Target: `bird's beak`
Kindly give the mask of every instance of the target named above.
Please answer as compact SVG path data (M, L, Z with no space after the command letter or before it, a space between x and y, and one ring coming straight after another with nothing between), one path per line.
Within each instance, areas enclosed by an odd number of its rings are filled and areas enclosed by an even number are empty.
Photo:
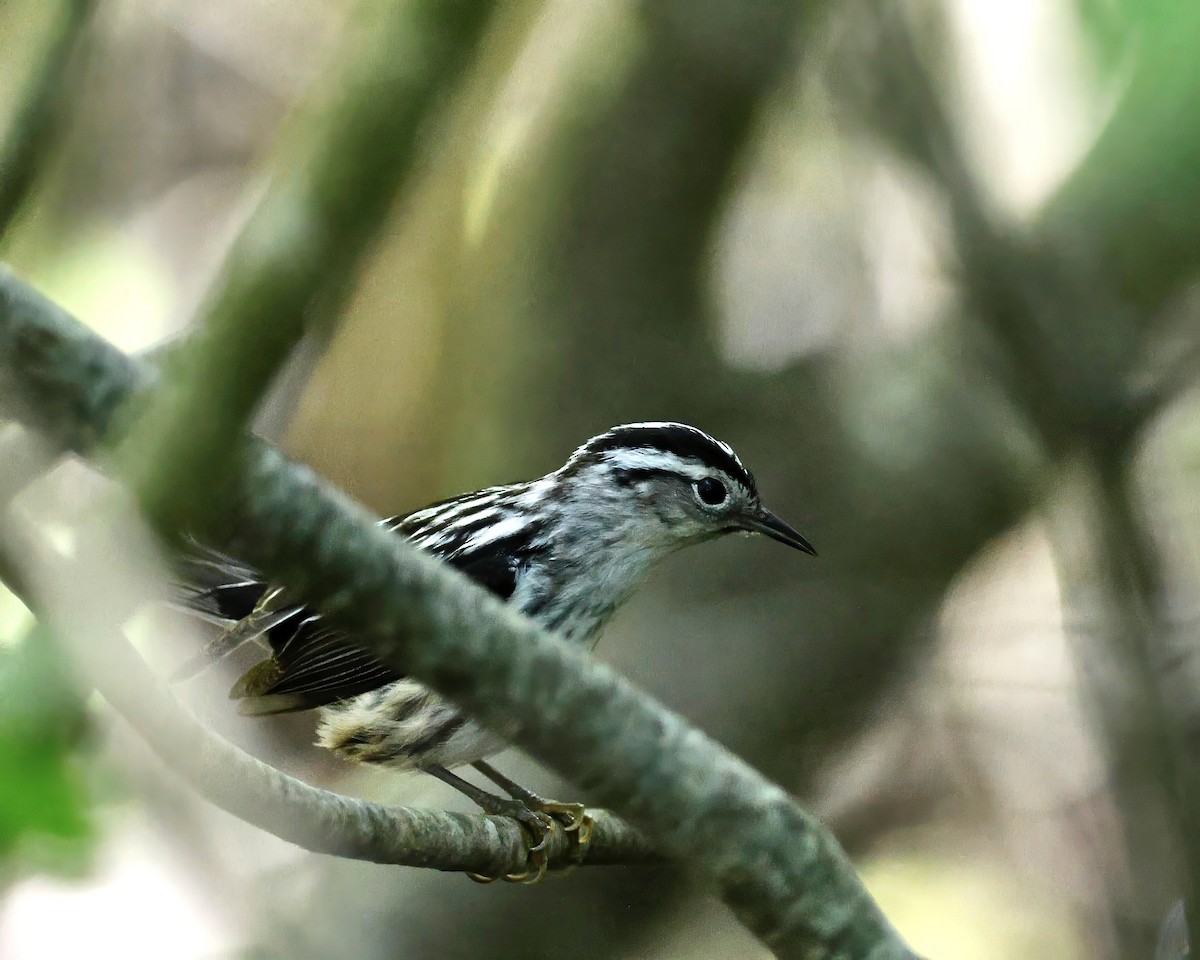
M811 544L800 533L784 522L768 510L762 508L748 519L746 525L750 531L763 534L773 539L811 555L816 556L817 552Z

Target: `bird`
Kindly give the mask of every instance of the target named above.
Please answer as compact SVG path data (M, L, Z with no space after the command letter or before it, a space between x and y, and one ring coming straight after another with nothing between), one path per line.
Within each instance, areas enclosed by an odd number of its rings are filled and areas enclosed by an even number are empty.
M568 643L590 646L658 560L684 547L737 532L761 534L815 557L810 541L763 506L754 477L729 445L684 422L653 421L618 425L585 441L559 468L538 479L471 491L378 523L439 558ZM530 883L546 873L545 850L551 818L559 819L585 845L592 825L583 805L549 801L511 781L486 761L509 745L500 734L484 728L445 699L382 661L331 625L285 584L269 583L248 564L196 543L184 562L183 605L192 612L222 625L223 631L175 674L183 680L245 643L258 642L270 654L240 677L229 692L243 714L255 716L318 709L317 743L350 761L429 773L470 797L483 811L516 817L532 834L528 869L505 878ZM469 765L509 795L505 798L476 786L452 771Z

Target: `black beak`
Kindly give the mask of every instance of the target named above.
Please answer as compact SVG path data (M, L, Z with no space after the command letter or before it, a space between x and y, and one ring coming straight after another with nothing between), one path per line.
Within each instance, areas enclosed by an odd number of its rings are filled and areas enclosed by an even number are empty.
M764 508L756 515L751 517L747 522L747 528L753 532L761 533L773 539L811 555L816 556L817 552L811 544L797 531Z

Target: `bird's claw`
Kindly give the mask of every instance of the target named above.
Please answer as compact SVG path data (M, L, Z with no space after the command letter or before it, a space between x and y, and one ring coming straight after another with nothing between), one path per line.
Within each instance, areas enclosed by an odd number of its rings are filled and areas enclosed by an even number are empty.
M583 862L585 849L590 841L594 830L594 822L582 803L565 803L545 799L513 782L483 761L475 762L476 768L508 793L508 799L473 788L442 769L438 775L473 798L478 805L491 814L511 817L524 826L531 836L524 869L497 877L488 877L467 873L476 882L493 882L498 879L516 883L530 884L540 882L547 874L549 867L548 847L554 825L561 825L565 832L574 837L570 858L574 866Z
M566 803L540 799L529 805L540 813L556 818L563 825L566 832L576 834L576 842L579 847L586 847L590 841L594 828L594 820L588 813L584 803Z
M568 875L584 859L584 850L590 841L594 828L594 822L582 803L563 803L534 796L520 799L526 812L537 818L541 828L532 828L531 821L519 816L519 820L536 833L540 829L541 833L534 846L530 848L526 869L519 873L506 875L504 879L509 882L536 883L544 879L548 871L548 860L547 851L552 825L557 822L569 834L574 834L575 841L571 853L573 862L561 871L555 870L557 875Z
M548 859L544 851L536 851L531 848L525 869L518 873L508 873L503 878L506 882L524 884L535 884L541 882L547 874L548 868Z
M582 850L590 841L595 824L583 804L548 801L540 799L536 805L516 800L512 809L506 812L526 828L534 841L528 849L525 868L519 872L513 872L498 876L486 876L467 871L467 877L476 882L486 884L502 879L507 882L528 885L542 882L549 870L548 846L554 822L560 823L566 832L575 834L576 861L564 868L563 875L569 874L582 859Z
M516 819L531 832L536 843L528 848L525 869L518 873L510 873L503 876L506 882L526 884L535 884L544 879L548 869L548 848L553 822L549 815L539 811L531 810L522 804L522 811L516 815Z
M513 883L532 884L540 882L547 874L549 862L548 857L548 844L554 822L549 814L531 809L519 800L513 800L510 807L504 810L496 809L495 812L512 817L530 833L533 841L527 850L527 857L525 867L522 871L509 873L498 876L487 876L467 871L466 876L475 882L485 884L492 883L500 879Z

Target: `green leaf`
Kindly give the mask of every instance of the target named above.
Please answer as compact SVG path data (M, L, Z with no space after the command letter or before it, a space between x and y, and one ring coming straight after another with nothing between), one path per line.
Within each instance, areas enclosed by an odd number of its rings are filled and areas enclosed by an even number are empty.
M54 643L45 630L36 627L17 643L0 646L0 863L14 859L22 869L76 870L86 857L93 834L83 754L86 726L81 698L69 682Z

